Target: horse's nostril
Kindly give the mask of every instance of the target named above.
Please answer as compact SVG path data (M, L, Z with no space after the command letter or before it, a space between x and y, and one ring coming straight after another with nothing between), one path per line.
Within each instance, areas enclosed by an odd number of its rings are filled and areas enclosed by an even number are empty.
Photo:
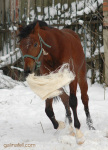
M35 73L36 76L40 76L40 70L38 69Z
M28 74L32 72L30 71L29 69L27 72Z

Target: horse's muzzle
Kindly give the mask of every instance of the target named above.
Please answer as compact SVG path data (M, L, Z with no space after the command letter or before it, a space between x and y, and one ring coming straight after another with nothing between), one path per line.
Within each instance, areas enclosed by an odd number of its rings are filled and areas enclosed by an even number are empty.
M30 68L26 68L28 69L24 70L24 76L25 78L30 74L34 72L36 76L40 76L40 69L39 69L32 71L31 72Z
M35 72L36 77L37 76L40 76L40 69L37 69Z
M28 66L25 70L24 68L24 77L27 77L31 72L32 74L32 72Z

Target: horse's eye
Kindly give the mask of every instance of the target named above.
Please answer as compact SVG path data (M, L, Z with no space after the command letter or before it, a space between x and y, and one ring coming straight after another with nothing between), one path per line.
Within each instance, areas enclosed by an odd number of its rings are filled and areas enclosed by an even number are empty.
M35 42L34 47L37 47L38 43L36 43Z

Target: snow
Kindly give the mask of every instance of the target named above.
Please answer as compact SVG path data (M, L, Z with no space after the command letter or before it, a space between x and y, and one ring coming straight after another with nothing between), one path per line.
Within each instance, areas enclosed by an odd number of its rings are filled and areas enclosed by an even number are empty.
M9 53L4 55L5 56L0 56L0 68L6 66L7 64L11 64L13 62L13 64L16 60L16 56L18 60L21 56L21 53L19 48L14 49L14 47L12 47L12 51L11 52L9 47ZM4 53L6 53L6 49L4 47ZM11 61L12 58L12 62Z
M96 48L95 53L94 51L94 55L98 55L99 53L99 48ZM104 46L103 46L100 48L100 52L103 53L104 53Z
M86 139L84 145L77 145L76 142L75 137L70 136L68 132L68 125L66 125L66 128L62 130L57 130L53 129L53 126L50 121L46 115L44 110L45 108L45 101L43 101L36 95L31 91L26 82L19 82L15 81L8 77L3 75L2 71L0 71L0 81L5 82L6 79L10 84L14 83L13 88L7 89L10 87L3 86L0 90L0 149L3 150L5 149L10 150L37 150L73 150L71 149L78 150L108 150L108 88L105 88L105 92L103 85L95 84L91 85L88 79L89 87L88 93L90 101L89 102L90 110L91 114L96 130L92 131L89 130L86 124L86 119L81 100L79 86L77 90L78 104L78 116L81 123L81 129ZM65 110L63 105L61 101L57 103L53 103L54 112L57 120L64 121L65 119ZM25 144L35 144L34 147L24 147ZM15 147L11 144L22 144L22 147ZM104 91L105 93L105 101L104 98ZM1 80L4 78L4 81Z
M70 19L68 18L71 18L74 22L76 19L76 14L80 16L84 14L84 13L87 14L92 13L90 12L95 12L97 8L97 1L95 0L90 0L88 1L82 0L80 1L78 3L78 1L74 2L71 3L71 7L69 8L68 9L68 5L69 4L65 3L61 6L61 4L59 3L54 6L54 2L53 5L51 7L50 6L48 10L48 8L48 7L45 7L44 10L44 15L45 13L44 19L47 20L53 20L53 19L57 21L56 16L58 14L60 18L63 18L65 15L65 25L70 25L71 23ZM30 16L30 21L33 21L36 16L35 17L35 13L34 10L31 10L30 12L31 18ZM39 15L41 11L41 7L37 7L37 9L38 19L42 19L44 17L41 15ZM98 5L101 5L103 2L103 0L98 0ZM76 2L77 2L77 11L76 8ZM60 19L60 23L62 23L62 21L61 21L62 19ZM85 2L85 7L84 5ZM49 11L49 15L48 12L48 11Z
M35 13L33 9L32 11L31 9L30 14L31 21L34 21L35 17Z
M17 81L12 79L9 77L5 75L4 75L2 70L0 70L0 89L7 88L11 89L11 88L15 87L15 86L20 84L21 83Z
M20 71L21 72L25 71L24 70L24 69L17 67L11 66L11 69L15 69Z
M11 31L17 30L17 27L15 26L10 26L9 29Z
M53 18L56 13L57 15L57 12L55 8L51 7L49 7L50 14ZM48 11L45 13L48 14ZM47 8L47 10L48 10L48 9Z
M83 25L84 21L83 20L79 20L79 24L82 25Z
M65 3L62 7L62 11L66 10L67 8L68 10L68 4Z

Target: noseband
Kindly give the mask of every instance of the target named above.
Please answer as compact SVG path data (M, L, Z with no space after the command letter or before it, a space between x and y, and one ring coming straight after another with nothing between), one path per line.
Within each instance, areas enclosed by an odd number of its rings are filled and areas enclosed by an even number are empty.
M43 49L42 44L43 44L47 47L51 48L51 46L44 42L44 41L40 35L39 33L38 33L40 44L41 49L37 57L35 57L31 55L26 55L22 56L23 58L23 60L28 57L33 59L35 61L36 65L36 70L40 68L41 64L41 61L38 61L42 53Z

